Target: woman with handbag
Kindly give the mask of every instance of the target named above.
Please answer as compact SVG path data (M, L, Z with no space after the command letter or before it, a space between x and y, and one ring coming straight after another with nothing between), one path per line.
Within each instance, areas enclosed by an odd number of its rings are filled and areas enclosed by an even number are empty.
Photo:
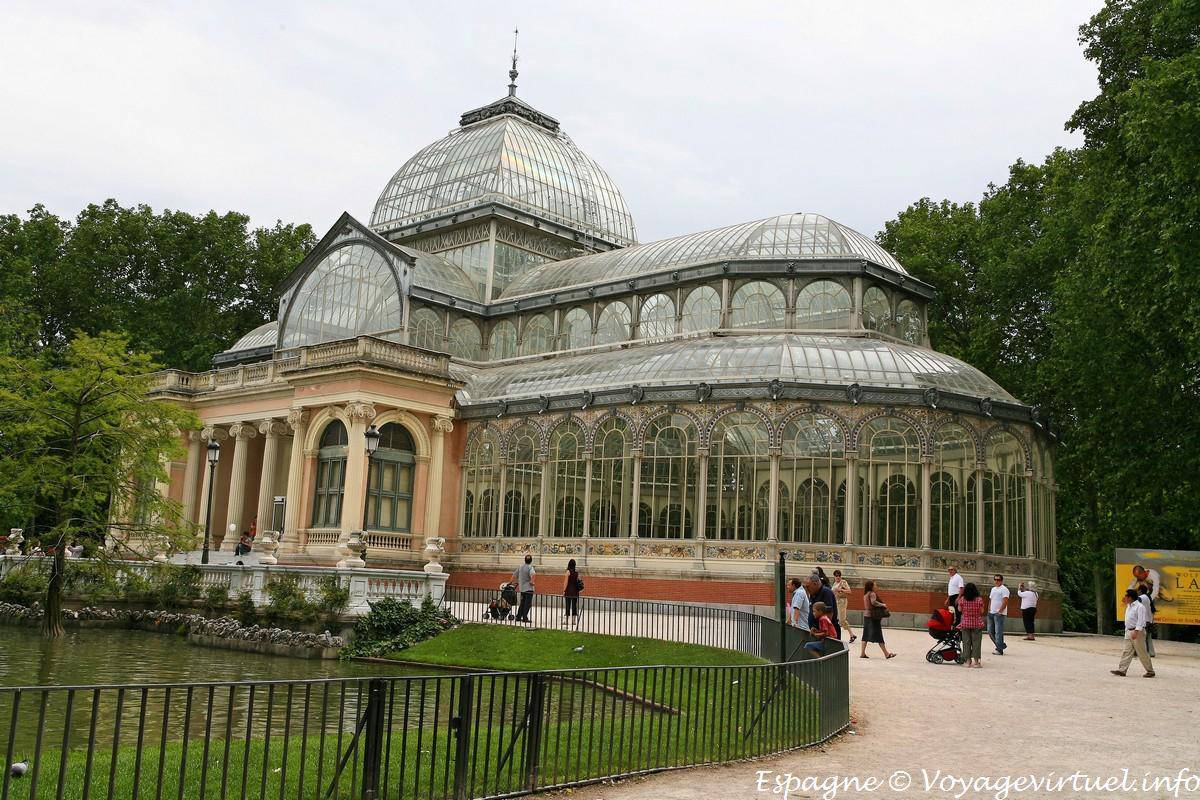
M578 573L575 559L568 561L566 581L564 592L565 605L564 622L568 622L578 625L578 602L583 586L583 582Z
M890 612L877 593L877 586L875 580L868 580L864 585L864 610L863 633L861 638L862 644L860 658L869 658L866 654L867 644L873 642L879 644L887 660L893 657L897 654L887 650L883 635L881 620L890 616Z

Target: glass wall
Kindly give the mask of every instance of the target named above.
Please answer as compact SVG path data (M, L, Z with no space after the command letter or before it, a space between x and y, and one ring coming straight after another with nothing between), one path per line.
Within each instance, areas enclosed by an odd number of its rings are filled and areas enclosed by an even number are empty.
M639 492L641 502L645 507L639 511L639 536L658 538L689 538L694 535L692 510L695 504L697 477L697 450L698 434L690 418L680 414L667 414L650 421L645 433Z
M550 352L553 335L553 325L549 317L543 314L537 314L526 321L523 334L519 348L519 355L536 355Z
M513 322L509 320L500 320L494 324L490 339L490 356L492 360L501 360L515 357L517 353L517 339L516 328Z
M798 293L795 310L795 328L801 330L848 330L850 326L850 317L852 309L852 301L849 291L839 283L829 280L818 280L805 285Z
M537 429L529 424L524 424L512 432L510 440L510 454L505 469L506 491L504 501L504 531L506 535L520 537L537 535L539 530L542 465L540 458Z
M672 337L675 333L675 302L668 294L655 294L644 299L641 305L639 323L639 339Z
M714 288L710 286L698 286L691 290L687 295L683 305L681 324L682 332L687 333L714 330L720 328L721 312L721 300L720 293Z
M466 455L464 515L464 536L494 536L497 530L500 483L499 457L500 447L496 436L487 430L481 430L476 434L468 448Z
M863 293L862 325L866 329L887 332L891 323L891 315L890 302L886 293L881 289L875 286L870 286Z
M442 320L437 312L428 308L418 308L412 312L409 328L409 344L416 347L439 351L445 351Z
M560 336L560 349L575 349L590 346L592 341L591 317L585 309L576 307L569 310L564 316L562 320Z
M521 249L505 243L497 242L495 246L492 285L492 298L496 297L516 278L533 268L551 260L547 257Z
M994 431L987 439L987 465L983 493L984 515L984 549L987 553L1021 556L1026 555L1026 505L1025 455L1020 443L1010 432Z
M595 344L599 345L616 343L626 341L630 338L631 312L629 306L622 301L608 303L600 313L595 338Z
M481 356L481 336L479 327L474 321L466 318L460 318L451 325L450 334L450 351L452 355L465 360L478 361Z
M715 525L711 531L706 527L706 537L720 539L763 540L767 538L769 506L761 501L769 500L770 476L769 433L765 424L757 415L746 412L735 412L721 417L711 433L707 481L707 503L715 507Z
M552 518L551 531L554 536L581 536L584 528L584 509L586 466L584 458L586 446L586 432L580 424L572 419L556 427L551 436L549 449L550 507Z
M341 247L329 253L303 278L290 308L280 340L280 346L286 348L311 345L369 334L400 330L402 323L401 293L396 277L386 258L378 251L364 244L355 244Z
M730 324L731 328L770 329L785 329L785 316L786 304L783 291L773 283L762 281L752 281L737 289L731 301Z
M860 480L870 511L864 518L865 544L893 547L919 547L920 511L919 488L921 480L921 450L919 437L915 429L905 421L894 417L879 417L868 422L859 434Z
M780 465L781 489L779 503L778 534L780 541L827 543L842 542L844 534L845 492L837 494L836 490L846 479L844 434L836 420L821 414L805 414L784 425L781 438L782 450Z
M631 436L624 419L613 417L602 422L596 432L594 442L590 535L600 537L628 536L630 532L631 507L633 492L631 454Z
M976 458L974 443L968 432L959 424L946 424L935 430L932 439L933 461L931 466L930 497L931 546L935 549L961 551L975 550L976 518L974 502L968 496L968 488L974 477Z

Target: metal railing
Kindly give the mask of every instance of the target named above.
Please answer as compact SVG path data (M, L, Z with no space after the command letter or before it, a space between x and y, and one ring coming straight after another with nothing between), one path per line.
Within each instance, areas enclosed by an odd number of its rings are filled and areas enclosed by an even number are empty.
M122 798L133 800L203 798L497 798L682 767L744 759L816 744L843 730L849 722L847 652L840 647L821 658L801 658L803 635L774 621L749 613L677 604L583 598L577 629L622 634L704 643L759 655L783 653L783 662L730 666L642 666L569 670L267 682L0 688L0 752L24 774L4 773L0 800ZM455 589L446 601L457 614L480 605L482 590ZM535 600L530 617L542 625L561 605Z

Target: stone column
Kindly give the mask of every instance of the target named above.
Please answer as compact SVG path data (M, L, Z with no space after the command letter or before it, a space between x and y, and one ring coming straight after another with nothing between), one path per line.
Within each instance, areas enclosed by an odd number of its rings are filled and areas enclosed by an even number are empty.
M975 471L975 507L974 511L976 516L976 541L975 545L977 553L983 553L985 549L984 514L983 485L984 467L978 464Z
M198 501L197 523L200 529L200 536L203 537L203 530L207 517L210 492L210 481L212 480L214 471L207 462L206 448L209 441L224 442L228 437L224 430L209 426L204 428L200 433L200 439L204 446L200 449L203 455L201 492ZM220 524L220 518L213 521L213 527L210 531L210 544L219 536L220 532L217 528ZM229 457L228 451L224 457ZM222 449L229 450L228 446Z
M778 508L779 494L778 490L781 453L775 448L771 448L770 461L770 482L768 496L768 512L767 539L771 542L778 542Z
M697 461L698 475L696 500L697 504L696 539L702 542L706 537L707 509L707 485L709 452L707 448L697 448ZM700 550L703 552L703 545Z
M931 457L923 457L921 467L921 502L920 521L921 531L920 546L924 549L931 549L931 483L932 461Z
M200 431L186 431L188 442L188 453L185 467L182 503L184 519L189 522L203 524L203 520L198 518L197 495L201 469L207 469L205 450L205 444Z
M593 462L593 451L587 451L583 455L585 465L584 488L584 505L583 528L582 535L586 537L590 536L591 518L590 510L592 502L592 484Z
M264 436L264 452L260 476L256 515L258 531L274 530L272 518L273 504L273 494L280 436L287 432L287 425L271 419L260 422L257 427L258 432Z
M364 435L368 423L375 418L376 412L373 404L366 402L349 402L346 407L346 413L349 418L347 459L341 522L341 543L347 541L350 532L362 530L365 506L366 476L367 460Z
M305 465L304 448L309 413L302 409L291 409L286 420L293 432L293 439L289 462L285 504L284 542L287 548L299 547L298 531L300 527L301 513L303 502L303 478Z
M249 441L257 435L255 426L245 423L235 423L228 429L233 444L232 469L225 522L222 529L223 537L220 548L221 552L232 552L240 538L240 528L245 498L246 468L247 464ZM230 525L234 526L231 531Z
M1033 503L1033 495L1034 487L1033 472L1028 470L1024 479L1026 496L1024 505L1025 513L1025 533L1026 557L1035 557L1035 546Z
M431 453L427 486L425 512L425 536L430 537L442 536L440 529L440 516L442 500L442 489L444 465L444 443L445 435L453 431L454 426L451 417L438 416L433 419Z
M858 457L848 454L844 457L847 468L847 488L846 497L844 541L845 545L852 546L856 544L857 537L856 533L859 529L859 518L861 511L859 500L859 486Z

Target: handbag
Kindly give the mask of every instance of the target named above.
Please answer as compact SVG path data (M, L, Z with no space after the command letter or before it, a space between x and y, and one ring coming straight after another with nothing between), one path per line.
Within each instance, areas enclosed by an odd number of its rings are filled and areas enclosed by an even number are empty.
M584 583L582 577L576 579L576 587L579 592L582 592L584 589Z

